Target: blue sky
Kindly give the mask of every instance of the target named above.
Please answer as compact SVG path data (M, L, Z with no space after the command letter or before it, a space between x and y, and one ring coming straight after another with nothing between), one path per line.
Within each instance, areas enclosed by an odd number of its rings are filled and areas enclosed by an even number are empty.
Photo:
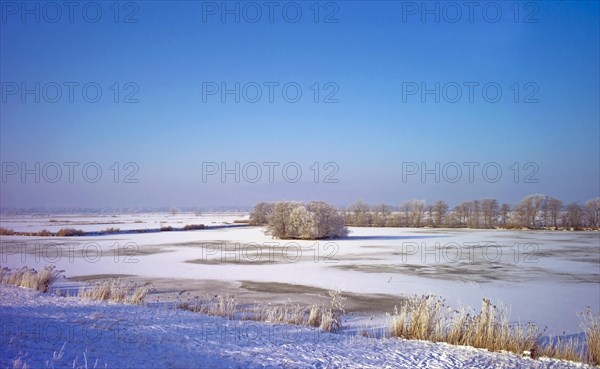
M0 70L2 84L0 152L3 164L2 207L67 206L95 207L252 205L258 201L323 199L342 206L359 199L396 205L407 199L446 200L451 204L486 196L513 203L529 193L543 193L570 202L598 197L600 184L599 2L477 2L471 22L463 5L460 19L454 11L462 2L430 2L424 10L421 2L320 2L317 23L314 2L280 2L270 22L266 2L255 2L264 12L256 23L254 9L243 2L228 2L228 10L239 8L239 23L231 13L223 15L222 2L119 2L117 15L112 2L81 3L70 21L63 1L60 15L40 1L27 3L34 14L38 8L39 22L16 2L2 2ZM203 163L215 162L233 168L255 162L262 166L262 178L255 183L228 175L223 184L219 175L211 175L203 182ZM402 178L408 162L434 169L439 162L440 182L430 173L422 183L420 173ZM240 83L240 103L231 95L202 95L207 84L232 89ZM297 163L303 172L298 183L287 182L280 169L288 163ZM88 184L80 169L91 162L103 169L100 180ZM281 87L290 83L303 92L297 103L286 102ZM462 168L462 177L454 183L444 180L442 170L458 163ZM433 89L439 84L440 102L433 95L405 94L409 85ZM503 170L497 182L486 181L480 170L486 165ZM21 163L30 169L40 162L40 184L31 173L21 180ZM94 103L94 88L83 98L82 86L91 83L101 88L102 96ZM125 174L133 172L129 162L137 164L136 183L123 183ZM332 172L329 162L335 163L337 183L323 183L325 175ZM33 94L21 96L22 87L33 89L40 85L40 103ZM273 184L268 179L266 162L277 162ZM79 162L70 183L64 162ZM61 165L62 177L52 184L53 163ZM470 182L466 162L479 163ZM257 84L263 93L256 103L244 101L254 98ZM274 83L273 103L268 101L268 82ZM69 102L67 83L74 82L73 102ZM318 183L314 182L314 162L320 167ZM48 102L54 98L57 84L62 94L57 102ZM122 102L131 92L138 103ZM298 8L303 12L296 22L290 22ZM438 6L439 21L428 12ZM497 103L492 101L498 87L502 95ZM462 96L452 103L456 90L459 85ZM322 102L332 92L336 103ZM115 184L114 162L121 168ZM13 174L11 163L18 163L20 172ZM472 103L466 83L474 86ZM484 97L482 91L485 84L492 87ZM92 21L98 8L101 12L97 22ZM336 23L324 23L326 14Z

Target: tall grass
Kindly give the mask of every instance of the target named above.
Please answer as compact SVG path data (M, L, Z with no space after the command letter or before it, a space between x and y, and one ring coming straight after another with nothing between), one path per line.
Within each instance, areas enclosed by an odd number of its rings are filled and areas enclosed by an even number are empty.
M212 316L218 316L228 318L233 318L238 306L236 297L231 295L216 295L212 297L197 297L190 302L180 302L177 306L177 308Z
M540 345L537 351L533 351L533 357L546 357L571 361L578 361L582 362L585 361L580 349L581 343L579 339L571 339L560 337L550 337L549 342L545 345Z
M106 301L125 304L132 304L137 305L142 304L149 291L149 289L143 286L138 286L131 284L125 284L119 279L111 279L93 284L95 285L81 287L78 292L78 297L100 301Z
M508 309L505 305L493 305L489 299L483 299L480 311L476 313L469 308L465 308L458 310L449 308L441 298L433 295L411 297L401 305L394 308L389 332L391 336L409 339L429 340L435 342L445 342L456 345L463 345L487 349L491 351L506 351L518 354L527 354L534 358L543 357L582 362L596 365L600 365L600 313L594 315L589 307L586 312L578 314L581 320L581 327L585 334L585 350L582 350L583 345L578 338L565 338L557 337L550 339L547 344L540 344L540 334L537 326L533 324L518 324L510 323Z
M345 315L344 302L345 298L342 296L341 291L337 290L329 290L330 299L329 306L322 311L321 316L320 328L325 331L330 332L337 332L342 326L342 317L344 313Z
M257 304L252 307L250 315L244 315L243 319L253 320L279 324L307 325L307 308L299 305L294 305L289 302L283 305L265 305Z
M534 324L523 325L510 323L508 319L508 308L502 305L497 306L492 304L489 299L483 299L481 310L476 314L466 309L457 310L447 307L444 300L436 296L429 295L412 297L398 307L395 307L390 329L390 334L395 337L443 342L459 345L466 345L496 351L504 350L521 354L525 351L531 351L536 348L539 336L537 328Z
M177 308L212 316L218 316L232 319L238 313L238 317L243 320L261 321L270 323L302 325L316 327L328 332L337 332L342 326L342 317L345 312L344 309L343 298L340 291L329 291L330 299L328 306L313 305L309 307L303 306L289 302L282 305L268 305L256 303L244 308L238 304L235 296L227 295L216 295L212 297L197 297L190 301L177 303Z
M0 271L0 283L12 285L27 288L31 288L37 290L37 291L48 292L50 285L65 271L57 270L55 266L46 266L40 271L30 268L24 267L12 272L9 268L2 268Z
M588 306L586 312L580 314L581 325L585 333L587 346L586 347L586 358L591 365L600 365L600 310L595 316Z

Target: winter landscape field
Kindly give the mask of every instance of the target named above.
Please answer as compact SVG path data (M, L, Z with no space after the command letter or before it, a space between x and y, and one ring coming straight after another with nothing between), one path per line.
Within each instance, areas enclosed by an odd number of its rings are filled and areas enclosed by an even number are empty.
M265 227L244 225L248 213L143 213L139 214L101 215L3 216L3 225L17 232L55 231L66 226L92 232L119 227L119 231L111 234L68 237L2 236L2 266L14 270L27 267L39 269L51 264L63 272L45 296L2 286L3 333L2 367L10 367L18 357L34 366L45 365L57 352L56 367L71 365L76 358L81 366L85 357L108 367L131 367L143 362L145 367L181 367L197 365L205 367L417 367L421 360L429 367L480 367L492 364L496 367L564 367L580 365L527 359L511 354L490 353L477 349L386 338L395 306L408 296L433 294L444 299L450 308L477 307L484 298L509 306L511 324L536 324L545 338L583 336L579 313L600 310L598 231L531 231L412 228L350 227L350 235L336 240L278 240L265 233ZM345 299L341 329L334 334L315 329L210 317L176 309L177 305L199 297L224 294L234 296L239 306L261 302L271 305L327 305L329 290L339 290ZM125 306L94 302L71 296L84 286L103 280L119 278L121 282L149 288L145 306ZM102 357L115 338L134 345L158 345L152 354L129 348ZM135 234L120 231L180 227L194 223L224 228ZM265 333L279 329L290 331L294 338Z
M290 368L522 369L600 368L600 1L589 0L552 1L352 0L270 1L0 0L0 369Z

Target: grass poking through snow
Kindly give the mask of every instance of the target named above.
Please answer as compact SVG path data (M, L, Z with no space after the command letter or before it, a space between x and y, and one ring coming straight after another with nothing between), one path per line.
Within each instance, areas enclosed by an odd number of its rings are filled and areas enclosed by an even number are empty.
M40 271L34 270L36 269L24 267L14 271L7 268L2 268L0 271L0 283L5 284L34 289L38 291L48 292L50 285L65 271L57 270L55 266L46 266Z
M243 308L238 304L236 298L230 295L216 295L211 298L207 297L197 297L191 301L178 303L177 308L212 316L218 316L232 319L238 313L238 317L243 320L249 320L280 324L291 324L318 327L327 332L337 332L342 326L342 317L345 312L344 309L343 298L340 291L329 291L330 301L328 306L320 306L314 305L310 307L306 307L289 303L282 305L275 305L255 304L249 307Z
M100 301L106 301L125 304L133 304L137 305L142 304L149 291L146 287L123 283L120 279L109 279L90 286L85 286L79 289L78 296L83 298Z

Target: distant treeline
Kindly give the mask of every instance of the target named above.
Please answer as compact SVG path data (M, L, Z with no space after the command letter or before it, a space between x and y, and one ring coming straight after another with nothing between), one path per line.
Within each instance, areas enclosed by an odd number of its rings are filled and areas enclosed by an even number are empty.
M378 227L440 227L463 228L554 229L570 229L575 230L600 228L600 198L591 199L582 205L575 203L564 204L560 199L543 195L536 194L527 196L517 203L513 205L505 203L500 204L496 199L482 199L463 202L452 208L442 199L432 204L428 204L421 200L410 200L403 203L398 207L384 204L371 205L363 201L358 201L344 209L338 209L345 226ZM276 204L262 202L256 205L250 216L250 223L256 225L268 225Z

